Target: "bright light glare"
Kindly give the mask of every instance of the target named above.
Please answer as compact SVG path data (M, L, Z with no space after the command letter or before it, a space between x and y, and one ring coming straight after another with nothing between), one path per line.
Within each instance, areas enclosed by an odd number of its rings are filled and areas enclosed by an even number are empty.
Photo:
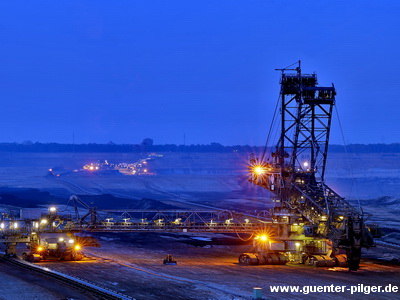
M37 249L38 252L43 251L43 247L39 246Z
M39 222L42 224L46 224L49 222L45 219L43 219Z
M262 242L266 242L268 240L268 236L266 234L263 234L255 236L255 240L260 240Z
M51 206L50 208L49 206L49 212L52 212L53 213L57 211L57 208L55 206Z
M74 249L77 251L81 249L81 246L79 245L75 245Z
M263 166L256 166L253 168L253 172L257 174L258 175L264 174L265 172L265 170L261 167Z
M68 242L71 244L75 243L74 242L73 238L72 240L71 238Z
M309 165L309 164L306 160L303 164L303 166L307 168Z

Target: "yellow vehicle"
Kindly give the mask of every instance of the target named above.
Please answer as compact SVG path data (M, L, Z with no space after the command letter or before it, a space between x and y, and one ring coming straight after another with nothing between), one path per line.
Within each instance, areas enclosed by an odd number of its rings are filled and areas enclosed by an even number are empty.
M44 233L40 234L34 234L32 238L30 243L27 243L27 251L22 252L22 258L27 261L36 262L43 260L81 260L84 256L82 252L82 243L79 242L79 237L74 236L70 236L65 233Z

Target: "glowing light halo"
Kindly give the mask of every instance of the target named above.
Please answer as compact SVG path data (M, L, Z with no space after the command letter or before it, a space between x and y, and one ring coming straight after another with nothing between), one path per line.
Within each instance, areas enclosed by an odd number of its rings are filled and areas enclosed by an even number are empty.
M265 168L261 165L256 165L252 167L253 174L254 173L258 175L261 175L266 173L266 172Z

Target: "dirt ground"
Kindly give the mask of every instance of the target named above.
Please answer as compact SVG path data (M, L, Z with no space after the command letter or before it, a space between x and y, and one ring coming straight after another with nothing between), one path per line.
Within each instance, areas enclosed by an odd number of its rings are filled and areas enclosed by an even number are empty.
M359 272L349 272L345 269L314 268L302 265L270 266L242 266L237 263L239 253L251 251L251 246L238 244L239 240L225 237L201 235L204 239L200 241L189 235L164 233L160 234L150 233L96 233L103 247L85 250L88 259L78 262L44 262L39 264L80 277L140 299L251 299L253 287L262 287L264 299L400 299L399 293L351 294L347 291L343 293L312 293L288 292L272 293L269 289L273 285L323 286L392 285L400 285L400 266L388 261L398 261L399 251L380 248L367 251ZM165 157L154 161L153 167L160 172L153 176L120 176L92 175L73 171L88 163L106 159L113 162L127 162L139 159L139 155L126 154L18 153L3 153L0 163L0 188L15 189L25 192L0 209L7 213L12 205L20 206L24 203L31 203L33 208L38 205L66 203L70 195L99 195L110 194L131 201L144 198L152 198L165 204L186 209L213 207L243 211L254 214L271 206L270 195L267 191L249 184L244 176L238 170L246 171L246 159L235 154L198 154L189 156L178 153L165 153ZM397 155L362 154L349 157L354 170L349 171L342 154L332 154L328 163L327 181L329 185L349 200L360 198L367 212L374 214L371 221L379 223L387 232L385 242L399 244L399 196L400 176ZM0 267L0 280L15 281L16 286L25 286L18 279L17 275L9 277L8 271ZM161 261L168 254L173 254L179 263L175 266L164 266ZM48 169L57 167L64 172L58 177L46 176ZM36 286L41 290L40 281L27 281L33 290ZM41 291L50 295L47 299L52 299L53 291ZM354 182L358 183L359 189L355 191ZM0 291L8 289L0 284ZM45 204L42 198L47 196ZM12 204L18 200L21 204Z
M97 300L92 297L88 296L72 287L60 283L56 281L51 280L47 277L39 274L18 269L13 266L0 261L0 300L36 300L40 299L53 300L69 299L92 300Z
M187 235L146 233L109 233L105 234L95 234L101 239L102 248L86 248L87 259L79 262L45 262L39 264L89 280L139 299L251 299L253 287L262 287L264 299L342 299L400 299L400 293L378 293L370 294L356 293L352 295L348 292L340 293L318 293L305 295L301 293L271 293L269 287L274 285L323 286L356 286L361 284L368 285L400 285L400 266L379 264L371 260L364 260L359 271L351 272L343 268L318 268L302 265L291 264L284 266L265 265L261 266L242 266L237 263L237 258L240 253L251 250L251 245L238 245L235 239L219 235L211 241L206 242L213 235L202 235L199 241ZM173 254L179 264L175 266L166 266L161 263L166 254Z

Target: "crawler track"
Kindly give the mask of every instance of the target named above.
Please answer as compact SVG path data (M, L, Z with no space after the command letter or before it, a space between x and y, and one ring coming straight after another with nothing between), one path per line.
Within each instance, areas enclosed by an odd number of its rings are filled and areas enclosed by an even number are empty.
M109 300L130 300L134 299L134 298L112 290L102 287L90 282L80 278L73 276L68 275L57 271L52 270L48 268L36 265L17 259L4 256L0 257L1 261L11 264L17 267L39 273L82 291L87 293L88 295L92 296L96 299Z

